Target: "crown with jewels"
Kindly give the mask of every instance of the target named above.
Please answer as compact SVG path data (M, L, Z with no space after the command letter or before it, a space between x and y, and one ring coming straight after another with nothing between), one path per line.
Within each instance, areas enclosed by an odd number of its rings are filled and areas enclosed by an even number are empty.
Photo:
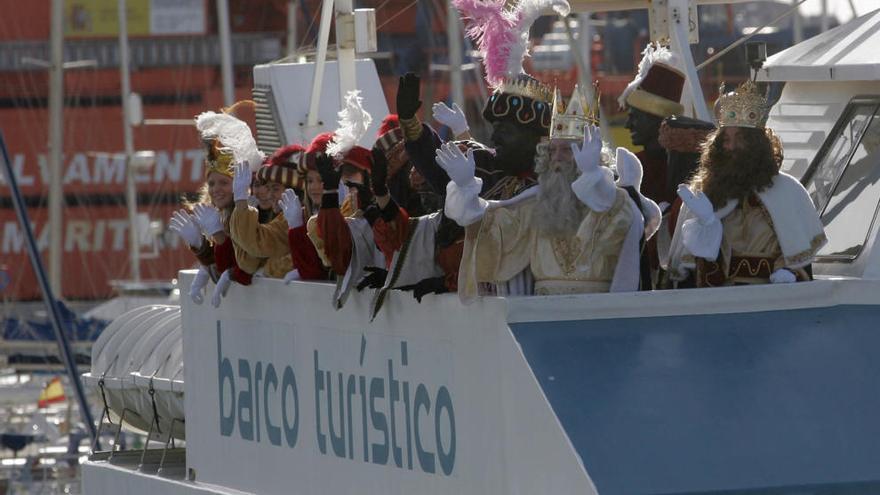
M720 96L716 102L715 109L719 127L733 127L764 128L769 115L770 108L765 97L753 81L747 81L731 92L726 92L726 86L722 84L719 92Z
M549 139L571 139L582 140L585 134L585 130L588 125L599 125L599 98L598 83L593 84L593 101L588 104L588 99L576 84L570 102L565 106L558 90L555 92Z
M497 88L497 92L529 98L536 101L543 102L548 104L552 102L554 97L554 89L548 85L530 77L505 77L503 81Z
M550 127L554 90L549 86L526 74L520 74L515 77L505 77L489 98L483 111L484 118L489 122L508 120L518 125L532 130L542 136L547 136Z

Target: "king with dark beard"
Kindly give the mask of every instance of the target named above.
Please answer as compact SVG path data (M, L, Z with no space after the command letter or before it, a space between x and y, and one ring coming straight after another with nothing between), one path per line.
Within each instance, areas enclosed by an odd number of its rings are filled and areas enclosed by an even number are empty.
M669 262L671 278L683 285L693 284L700 287L804 281L810 279L810 265L816 253L826 241L823 226L807 192L796 179L780 171L783 155L780 140L765 124L769 109L755 84L748 81L732 92L721 96L717 105L719 129L710 135L703 147L699 168L689 186L680 185L678 193L684 203L673 236Z

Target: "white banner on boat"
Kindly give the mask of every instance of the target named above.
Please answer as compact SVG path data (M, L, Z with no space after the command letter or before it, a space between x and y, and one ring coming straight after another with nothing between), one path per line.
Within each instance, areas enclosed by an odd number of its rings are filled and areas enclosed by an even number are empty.
M373 324L367 319L368 294L356 294L340 312L331 309L332 286L300 283L286 286L275 280L257 279L251 287L233 286L219 310L183 301L186 400L187 463L197 481L257 493L596 493L592 482L545 399L506 324L506 308L502 300L485 300L464 308L453 296L431 297L418 304L407 294L394 294ZM190 285L191 273L182 273L182 287Z

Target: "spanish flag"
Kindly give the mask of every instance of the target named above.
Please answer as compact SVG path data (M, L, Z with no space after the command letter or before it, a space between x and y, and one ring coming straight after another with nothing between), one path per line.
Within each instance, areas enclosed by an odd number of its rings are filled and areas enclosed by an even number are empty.
M39 408L44 408L53 403L62 402L66 400L61 380L61 378L56 376L46 386L39 396L38 405Z

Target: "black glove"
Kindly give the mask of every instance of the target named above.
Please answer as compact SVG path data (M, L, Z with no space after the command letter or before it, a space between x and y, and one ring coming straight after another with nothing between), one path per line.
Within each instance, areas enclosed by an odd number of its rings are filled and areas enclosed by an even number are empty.
M445 284L445 277L439 277L423 279L415 284L398 287L399 290L409 290L413 291L413 297L420 303L424 296L431 293L438 294L449 292Z
M315 158L317 170L321 177L324 191L333 191L332 194L329 192L325 192L322 197L322 201L321 208L339 208L339 200L337 190L340 179L340 173L335 167L333 158L323 153L318 153Z
M396 100L397 108L397 112L400 119L412 119L421 106L420 93L420 78L415 74L409 72L399 78L399 85Z
M370 185L370 176L366 175L364 177L364 183L358 183L347 181L344 183L347 187L357 189L358 209L365 211L373 202L373 194Z
M372 227L375 223L382 215L382 214L378 206L375 203L370 205L370 206L363 210L363 214L369 225Z
M364 269L369 274L364 276L356 288L359 292L366 288L377 289L383 287L388 273L387 271L381 268L373 266L368 266Z
M315 158L316 166L317 170L321 177L324 190L336 190L338 187L340 179L340 173L336 166L332 157L323 153L318 153Z
M388 163L387 158L384 152L376 147L373 147L371 151L372 157L372 167L371 171L372 191L375 196L385 196L388 192L387 182L388 174Z

